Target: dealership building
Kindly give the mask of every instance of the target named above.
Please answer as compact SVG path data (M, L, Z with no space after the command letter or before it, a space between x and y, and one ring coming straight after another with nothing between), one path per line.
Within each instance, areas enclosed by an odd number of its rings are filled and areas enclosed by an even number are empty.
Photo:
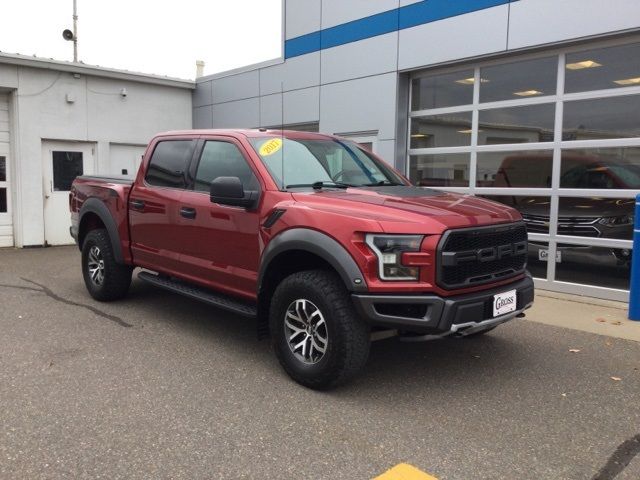
M283 53L281 59L197 79L193 99L195 128L244 127L281 127L337 134L359 141L403 172L416 184L487 197L518 208L527 222L531 245L529 265L539 288L618 300L628 300L634 196L640 192L640 3L636 0L374 0L287 0L283 14Z
M70 183L76 174L132 174L146 143L156 132L184 128L267 127L317 131L345 136L363 144L407 175L415 184L491 198L519 209L528 225L530 244L529 266L539 288L623 301L628 299L634 196L640 192L640 2L633 0L283 0L283 25L282 54L279 59L189 81L64 62L0 53L0 246L37 246L69 243L67 195Z

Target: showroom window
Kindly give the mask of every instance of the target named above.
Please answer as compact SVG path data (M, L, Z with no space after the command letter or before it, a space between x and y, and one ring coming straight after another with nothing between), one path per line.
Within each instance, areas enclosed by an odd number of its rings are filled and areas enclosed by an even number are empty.
M407 174L415 184L482 196L512 206L520 211L527 225L530 239L529 268L540 286L555 290L621 300L628 299L634 198L640 191L640 61L640 42L622 44L611 42L507 59L440 71L416 73L411 80Z

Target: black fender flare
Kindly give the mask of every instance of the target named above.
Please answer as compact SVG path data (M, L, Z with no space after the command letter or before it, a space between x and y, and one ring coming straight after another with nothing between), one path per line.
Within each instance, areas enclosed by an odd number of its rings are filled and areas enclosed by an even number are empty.
M92 213L98 216L104 225L109 235L116 262L123 264L124 261L118 229L110 211L102 201L96 198L88 198L83 204L79 213L79 224L78 237L80 234L80 227L82 224L82 220L87 213ZM82 249L82 245L80 241L78 241L79 248Z
M347 289L352 292L367 292L367 286L365 278L355 261L345 248L338 242L327 235L312 229L302 228L294 228L282 232L270 241L262 255L258 278L258 292L261 292L264 277L272 260L280 254L287 251L296 250L306 251L316 255L324 260L332 266L342 279Z

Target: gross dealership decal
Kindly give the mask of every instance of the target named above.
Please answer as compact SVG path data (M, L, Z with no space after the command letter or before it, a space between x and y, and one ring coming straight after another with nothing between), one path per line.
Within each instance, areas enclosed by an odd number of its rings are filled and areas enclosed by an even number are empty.
M278 138L274 138L267 141L259 148L259 153L262 157L271 155L275 153L281 149L283 144L282 139Z
M517 300L517 294L516 290L512 290L494 296L493 309L494 317L508 313L516 310Z

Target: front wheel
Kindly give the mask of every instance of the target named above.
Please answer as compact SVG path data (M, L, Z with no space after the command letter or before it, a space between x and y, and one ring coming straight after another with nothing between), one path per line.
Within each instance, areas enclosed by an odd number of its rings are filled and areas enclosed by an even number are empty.
M108 232L104 229L97 229L89 232L84 241L82 249L82 268L85 285L91 296L98 301L110 301L122 298L127 294L130 286L133 268L116 262Z
M296 382L313 389L327 389L349 380L363 368L367 360L370 346L370 333L368 325L357 316L353 308L349 294L340 278L332 272L321 270L313 270L295 273L283 280L276 290L271 304L270 317L270 327L274 349L279 360L284 369Z

